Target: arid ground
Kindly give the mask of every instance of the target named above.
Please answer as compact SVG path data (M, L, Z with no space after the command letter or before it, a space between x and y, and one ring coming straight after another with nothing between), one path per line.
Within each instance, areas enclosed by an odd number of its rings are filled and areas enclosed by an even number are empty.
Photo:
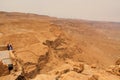
M120 23L110 22L102 22L82 20L70 19L65 19L52 17L41 15L25 13L9 12L0 12L0 45L6 45L10 42L12 44L14 49L13 53L15 57L11 57L13 61L14 67L13 71L9 74L8 69L7 71L7 66L0 62L0 80L54 80L120 80Z

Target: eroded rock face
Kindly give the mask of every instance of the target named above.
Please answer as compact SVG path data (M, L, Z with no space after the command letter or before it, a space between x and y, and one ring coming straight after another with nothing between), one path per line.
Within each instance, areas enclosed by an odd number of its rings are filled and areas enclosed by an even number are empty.
M15 80L27 80L23 75L19 75Z
M9 72L8 67L1 62L0 63L0 76L4 76L9 74Z
M87 80L99 80L99 76L97 75L93 75Z
M109 67L106 71L112 73L112 74L120 76L120 65L113 65Z
M88 80L89 76L91 80L95 80L99 79L95 76L96 75L90 76L95 73L99 73L103 80L120 80L115 76L120 74L119 73L119 67L117 66L112 68L112 70L113 74L108 74L108 76L106 71L103 75L103 73L99 72L98 68L102 67L102 69L106 66L110 66L119 55L120 50L119 41L113 39L115 38L111 36L112 39L108 39L109 36L106 35L106 32L110 34L116 33L118 37L120 33L120 28L116 29L112 28L109 27L109 23L104 23L74 20L53 18L42 16L28 14L24 14L8 13L2 12L2 14L0 14L0 31L3 35L0 34L0 44L3 45L9 43L7 42L11 42L13 45L17 59L16 62L18 62L21 64L15 66L16 68L15 73L18 72L17 76L11 75L16 79L12 78L13 80L18 79L18 80L23 79L26 77L30 79L37 80ZM11 74L8 76L3 76L1 75L8 74L8 71L6 66L0 63L0 65L4 66L4 70L2 66L1 68L0 75L0 80L8 80L8 79ZM120 60L116 61L116 65L120 65ZM111 24L110 24L110 26L116 26ZM25 75L20 75L20 73L22 73ZM111 76L114 78L109 78L109 76ZM69 59L69 61L66 60ZM106 27L103 26L105 25ZM20 72L18 71L21 70Z
M73 71L78 72L76 73L81 73L84 69L84 64L79 64L81 63L73 65L74 67L73 66Z
M109 67L108 68L106 71L112 73L112 74L120 76L120 57L115 63L115 65L112 65Z
M23 67L24 71L24 75L29 78L31 78L35 77L38 73L36 70L36 64L34 63L27 62L29 63L25 63Z
M120 65L120 57L115 63L115 65Z
M116 66L113 68L113 73L119 76L120 76L120 65Z

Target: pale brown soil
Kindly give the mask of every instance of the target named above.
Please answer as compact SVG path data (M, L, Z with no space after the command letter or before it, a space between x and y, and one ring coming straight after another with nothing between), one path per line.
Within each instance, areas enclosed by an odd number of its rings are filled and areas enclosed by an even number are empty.
M13 53L16 57L16 59L12 59L14 63L18 62L20 64L14 64L15 68L12 73L8 75L8 74L4 75L7 70L0 71L0 80L15 80L21 74L17 75L18 71L22 71L22 78L24 78L32 80L120 80L120 66L119 68L120 62L120 23L102 22L98 22L79 20L65 19L61 19L45 16L33 14L15 13L0 12L0 45L5 45L10 42L13 45L14 49L14 53ZM23 69L18 69L21 68Z

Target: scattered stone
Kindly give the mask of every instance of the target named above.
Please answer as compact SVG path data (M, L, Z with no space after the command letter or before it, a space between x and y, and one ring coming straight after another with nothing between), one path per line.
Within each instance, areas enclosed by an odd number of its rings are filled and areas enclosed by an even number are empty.
M84 69L84 64L77 64L79 65L74 65L73 70L74 71L78 73L81 73Z
M91 67L92 68L94 69L98 67L97 66L96 64L92 64Z

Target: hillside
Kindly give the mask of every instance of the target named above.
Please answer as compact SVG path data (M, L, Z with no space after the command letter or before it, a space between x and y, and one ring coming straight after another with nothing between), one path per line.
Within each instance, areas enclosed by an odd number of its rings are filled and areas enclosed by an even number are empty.
M88 80L120 80L120 27L120 23L108 22L103 22L87 21L83 20L65 19L60 19L58 18L41 15L25 13L10 12L12 13L4 12L0 12L0 45L7 45L8 43L12 43L14 50L15 59L13 58L14 69L11 74L6 73L6 69L1 72L0 73L0 80L20 80L15 78L19 78L20 74L18 73L22 73L22 77L27 79L34 80ZM0 64L1 66L5 67L4 66L1 62ZM19 64L15 63L18 62Z

